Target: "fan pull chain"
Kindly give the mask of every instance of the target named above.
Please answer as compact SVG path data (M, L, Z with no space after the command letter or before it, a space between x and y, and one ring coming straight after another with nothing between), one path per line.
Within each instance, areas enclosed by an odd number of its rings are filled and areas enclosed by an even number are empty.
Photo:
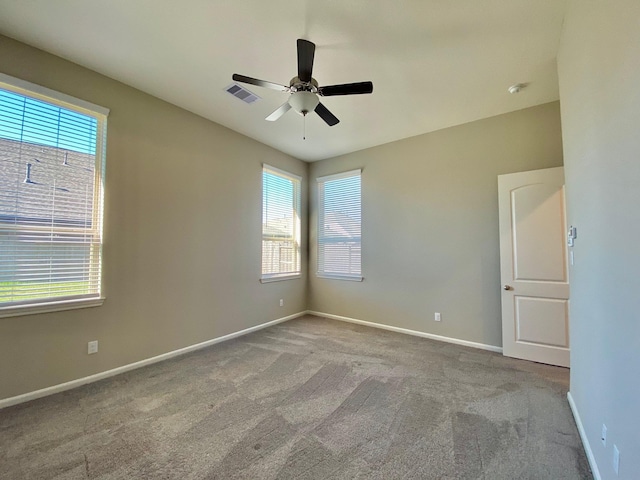
M303 115L303 140L306 140L306 115L307 114Z

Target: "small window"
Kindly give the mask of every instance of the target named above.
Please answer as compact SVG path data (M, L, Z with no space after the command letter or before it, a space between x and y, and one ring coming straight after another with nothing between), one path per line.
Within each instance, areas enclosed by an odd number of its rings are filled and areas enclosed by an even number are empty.
M42 311L87 306L101 297L102 206L103 158L107 110L47 89L0 74L0 315L14 315Z
M318 222L318 276L340 279L362 281L361 262L361 171L357 170L340 174L322 177L318 178L318 203L319 207Z
M270 166L264 164L263 171L263 204L262 227L262 281L272 281L300 277L300 226L301 178Z

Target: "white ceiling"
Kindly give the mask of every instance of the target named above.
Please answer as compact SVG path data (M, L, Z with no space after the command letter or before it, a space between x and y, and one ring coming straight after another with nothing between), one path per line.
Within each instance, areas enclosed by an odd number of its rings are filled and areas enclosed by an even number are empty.
M88 67L221 124L300 159L314 161L559 99L556 58L566 0L266 0L0 0L0 33ZM315 114L306 118L307 140L302 140L303 118L291 111L275 123L263 119L285 101L288 94L253 86L246 86L262 99L248 105L225 92L233 72L286 85L296 73L296 38L306 38L317 44L313 76L322 85L373 80L374 94L322 98L322 102L342 121L330 128ZM517 81L531 84L520 93L511 96L506 89Z

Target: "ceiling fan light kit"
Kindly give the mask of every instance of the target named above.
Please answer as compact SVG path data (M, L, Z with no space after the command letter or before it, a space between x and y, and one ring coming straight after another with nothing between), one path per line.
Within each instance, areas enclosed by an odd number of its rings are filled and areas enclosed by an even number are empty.
M298 75L291 80L289 86L282 85L234 73L232 77L235 81L272 89L288 93L292 96L287 101L267 117L267 121L275 121L292 108L302 116L306 116L309 112L314 111L331 127L340 122L320 101L319 96L331 96L365 94L370 94L373 90L373 85L371 81L327 86L321 87L312 76L315 48L315 44L307 40L297 39Z
M314 93L307 91L299 91L292 94L289 100L290 106L298 113L304 116L306 116L309 112L314 111L319 102L318 96Z

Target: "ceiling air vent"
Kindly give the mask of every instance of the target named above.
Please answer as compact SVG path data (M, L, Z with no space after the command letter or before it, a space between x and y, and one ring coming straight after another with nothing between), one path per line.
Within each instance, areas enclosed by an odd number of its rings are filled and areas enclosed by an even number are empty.
M225 90L232 95L240 99L246 103L250 104L261 98L256 95L250 91L244 88L239 85L234 83L227 87Z

